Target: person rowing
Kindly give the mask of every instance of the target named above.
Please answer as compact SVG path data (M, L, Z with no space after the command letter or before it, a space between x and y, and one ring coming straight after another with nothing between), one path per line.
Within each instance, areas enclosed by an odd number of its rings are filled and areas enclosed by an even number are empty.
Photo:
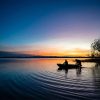
M63 64L68 66L68 61L66 59L65 62Z
M76 65L80 66L81 67L82 66L81 61L81 60L76 59L75 62L76 60Z

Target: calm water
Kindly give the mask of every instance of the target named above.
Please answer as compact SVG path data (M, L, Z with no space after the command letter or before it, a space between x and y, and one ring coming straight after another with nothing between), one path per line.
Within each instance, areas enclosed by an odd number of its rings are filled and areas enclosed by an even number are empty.
M63 63L64 61L64 59L57 58L59 59L0 59L0 100L100 100L100 65L96 66L96 64L94 63L82 63L82 65L84 68L80 71L75 70L77 69L70 69L66 74L66 71L62 70L58 70L57 62L58 63ZM68 59L69 63L75 63L74 60L75 59Z

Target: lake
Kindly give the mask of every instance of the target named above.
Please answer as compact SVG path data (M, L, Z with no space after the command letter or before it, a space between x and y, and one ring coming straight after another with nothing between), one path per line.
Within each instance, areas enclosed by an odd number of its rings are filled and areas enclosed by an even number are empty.
M66 58L19 58L21 59L17 58L1 58L0 61L0 100L100 100L100 65L95 64L97 63L89 62L82 62L82 66L85 67L80 70L82 71L79 71L75 69L69 69L67 73L66 72L65 70L58 70L57 62L58 63L63 63L65 59ZM73 61L77 58L68 58L68 62L72 64L76 63Z

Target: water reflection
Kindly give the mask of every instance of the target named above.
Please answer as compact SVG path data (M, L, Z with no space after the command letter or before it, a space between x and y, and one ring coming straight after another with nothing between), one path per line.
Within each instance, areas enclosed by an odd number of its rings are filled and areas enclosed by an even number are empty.
M95 93L97 94L97 98L99 98L100 96L100 63L96 63L92 70L93 77L93 81L95 88Z
M59 67L57 70L58 72L63 71L65 71L66 76L68 74L68 70L70 70L72 69L64 68ZM80 76L82 71L80 70L83 68L79 67L81 68L74 68L75 71L76 69L76 75L79 76Z
M77 76L80 76L82 71L82 68L77 68L76 70Z
M47 100L100 100L100 94L99 96L100 90L100 65L98 64L95 65L95 63L87 63L83 62L82 65L83 67L87 67L86 68L78 69L64 69L58 68L57 63L63 63L65 59L59 59L61 58L57 59L4 59L0 61L0 99L3 100ZM75 63L74 60L69 58L68 61L70 63Z

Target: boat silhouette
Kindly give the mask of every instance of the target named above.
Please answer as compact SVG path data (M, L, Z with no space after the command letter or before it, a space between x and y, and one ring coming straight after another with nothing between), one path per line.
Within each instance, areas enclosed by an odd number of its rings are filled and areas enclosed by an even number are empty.
M58 68L67 69L72 69L77 68L81 68L81 66L74 64L67 64L69 65L63 64L56 64L60 67Z

